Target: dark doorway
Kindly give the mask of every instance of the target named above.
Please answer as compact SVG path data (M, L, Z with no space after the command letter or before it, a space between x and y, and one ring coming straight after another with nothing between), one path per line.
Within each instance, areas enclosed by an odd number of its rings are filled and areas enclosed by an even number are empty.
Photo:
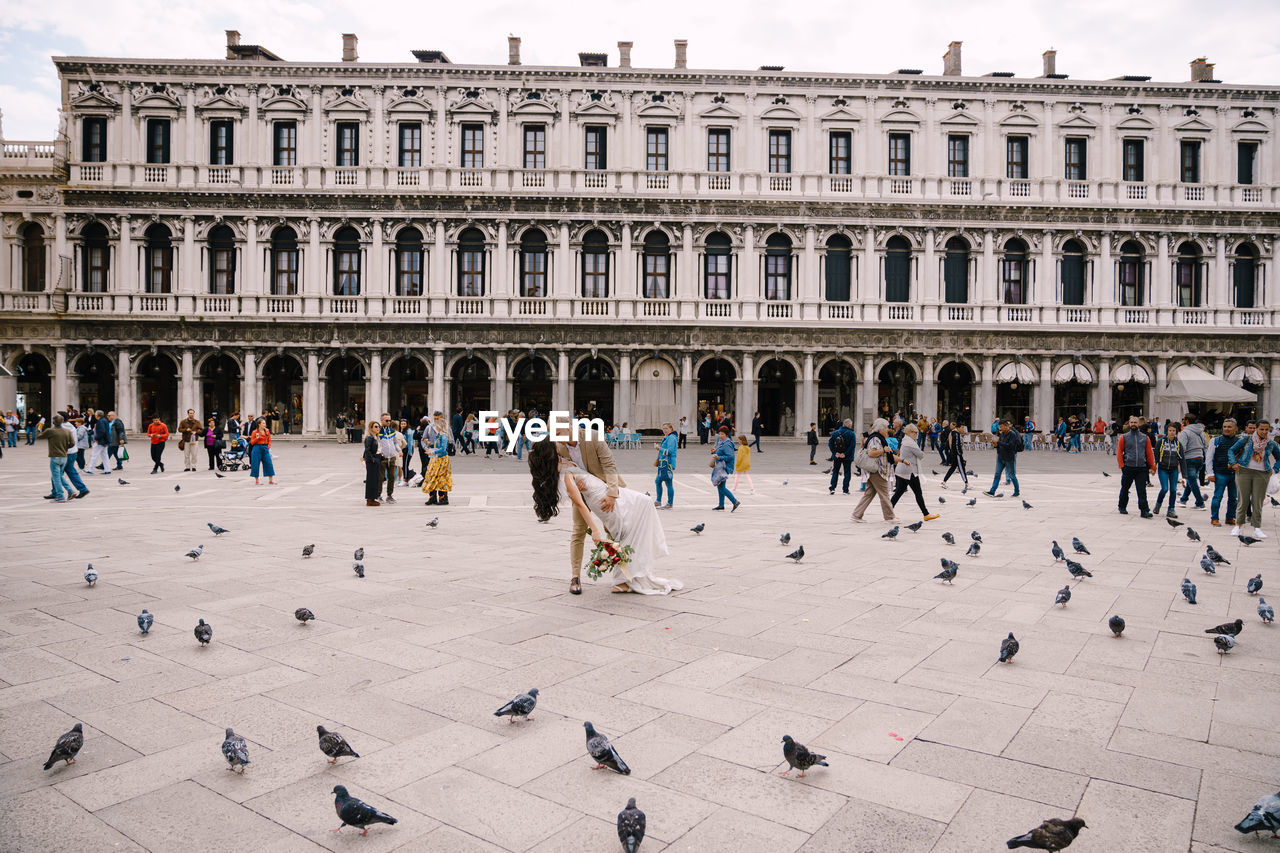
M608 361L600 358L591 358L583 361L576 366L574 374L573 405L574 416L600 419L608 425L613 422L613 398L615 383L613 368Z
M796 374L791 364L783 359L773 358L761 366L757 388L757 408L763 423L764 435L792 435L795 429L796 395ZM749 429L750 423L743 412L742 424Z
M135 428L144 433L154 417L158 417L173 431L177 425L177 398L178 386L177 365L169 355L158 353L143 358L138 367L138 420Z

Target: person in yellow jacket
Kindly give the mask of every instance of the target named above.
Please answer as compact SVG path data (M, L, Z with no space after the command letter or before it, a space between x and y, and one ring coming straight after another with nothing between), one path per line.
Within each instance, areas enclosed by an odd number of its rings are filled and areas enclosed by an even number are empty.
M745 435L738 435L739 444L736 450L735 465L735 476L733 488L737 489L740 477L745 476L751 495L754 494L754 487L749 473L751 453L749 437Z

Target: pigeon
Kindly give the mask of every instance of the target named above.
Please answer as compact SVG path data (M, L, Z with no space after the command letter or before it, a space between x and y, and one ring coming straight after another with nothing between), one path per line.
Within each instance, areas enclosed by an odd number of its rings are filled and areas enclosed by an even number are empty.
M1204 633L1211 634L1222 634L1236 636L1243 630L1243 620L1238 618L1234 622L1224 623L1204 631Z
M1248 546L1255 544L1261 540L1251 537L1245 535L1241 535L1237 537L1240 542L1247 547Z
M628 798L626 807L617 816L617 826L619 838L626 853L636 853L645 835L646 819L644 812L637 807L635 797Z
M1120 615L1113 615L1108 622L1108 626L1112 632L1114 637L1120 637L1125 629L1125 621Z
M434 528L438 527L439 523L439 517L435 517L425 524L430 528Z
M1197 531L1190 527L1188 527L1186 531L1187 538L1191 541L1200 542L1201 538Z
M997 498L1001 498L1005 497L1003 492L999 492L994 496Z
M1006 663L1010 663L1021 647L1011 631L1007 637L1001 642L998 662Z
M1206 545L1206 555L1215 563L1230 565L1230 562L1218 552L1214 549L1212 545Z
M1011 849L1023 847L1048 851L1060 851L1071 845L1082 828L1087 828L1085 821L1077 817L1066 820L1052 818L1045 821L1038 827L1025 834L1008 840L1007 847Z
M306 622L316 619L314 615L308 608L301 607L295 610L295 619L305 625Z
M789 735L784 735L782 740L784 757L789 766L786 771L782 771L779 775L788 775L791 769L800 769L799 778L804 778L806 770L814 766L820 766L829 767L826 756L812 752L803 745L798 743Z
M971 531L971 539L975 542L981 543L983 540L981 534L977 530Z
M83 737L82 724L76 723L72 729L59 737L43 769L48 771L57 761L61 760L68 764L74 763L76 755L83 745Z
M911 530L914 533L919 531L923 525L923 521L920 521L907 525L907 529Z
M1181 587L1181 591L1185 599L1192 605L1196 605L1196 585L1189 580L1189 578L1184 578Z
M1184 523L1173 518L1168 516L1166 516L1165 520L1170 527L1176 528L1184 525Z
M1085 578L1094 576L1082 565L1070 559L1066 559L1066 565L1070 574L1077 579Z
M225 478L225 475L217 471L215 471L215 477L220 479Z
M98 575L90 562L84 574L84 579L89 586L94 586L98 579Z
M1219 654L1227 654L1234 646L1236 641L1233 636L1225 634L1220 634L1214 637L1214 642Z
M1202 556L1200 562L1200 566L1205 573L1211 575L1216 574L1216 568L1214 562L1206 556Z
M1077 537L1073 537L1072 543L1075 553L1080 554L1091 555L1089 550L1087 548Z
M1247 581L1247 591L1249 595L1258 594L1263 586L1263 582L1260 573Z
M968 470L967 472L966 470L966 475L970 477L976 476L974 471L970 470ZM966 483L966 487L967 489L967 485Z
M1071 589L1068 584L1057 592L1055 599L1055 605L1060 605L1065 608L1071 597Z
M494 716L508 716L509 724L514 722L516 716L521 716L527 721L529 716L536 707L539 690L532 687L529 691L520 694L494 712Z
M144 608L137 618L137 623L142 635L147 635L153 623L153 615Z
M202 544L187 552L185 556L197 561L203 552L203 546Z
M955 545L955 540L953 535L949 532L944 532L941 537L944 542L950 545Z
M201 645L206 645L211 641L212 633L212 627L201 618L194 630L194 635Z
M938 476L938 471L936 470L931 470L931 474L934 476Z
M354 560L357 562L362 562L364 555L364 549L361 545L354 553Z
M130 483L122 478L118 478L118 484L121 485L130 485L128 484Z
M231 531L211 523L208 523L208 527L215 536L216 537Z
M705 528L705 523L700 523L691 529L690 527L691 532L695 532L695 534L700 534Z
M975 541L971 543L966 553L967 556L976 557L980 554L980 543Z
M971 507L975 506L977 502L977 498L972 498L974 499L970 499L967 503L966 506Z
M1261 797L1254 806L1248 816L1233 828L1243 834L1254 833L1264 830L1270 831L1275 838L1280 831L1280 793Z
M319 749L330 758L329 764L335 764L338 758L346 756L357 758L361 757L351 747L340 733L327 731L323 725L318 725L317 729L319 740Z
M315 548L315 544L307 544L302 550L302 558L310 558L314 552Z
M1021 504L1023 508L1028 510L1033 509L1033 506L1026 501L1022 499Z
M368 826L377 823L383 823L393 825L397 823L397 819L349 795L347 788L341 785L336 785L331 792L335 795L335 810L342 824L331 832L337 832L347 825L362 829L361 835L367 835Z
M1264 623L1270 623L1274 622L1274 608L1266 602L1265 598L1259 597L1257 609L1258 614Z
M246 741L240 736L234 733L233 728L227 727L225 733L225 738L222 744L222 753L229 766L229 770L236 770L240 773L244 773L244 766L250 763Z
M789 545L791 535L788 531L779 536L779 541L781 545L785 546Z
M796 550L789 554L788 554L786 558L794 560L798 564L804 556L804 549L802 544Z
M788 479L784 479L782 482L782 485L785 486L789 484L789 480Z
M358 577L362 579L365 577L365 568L361 563L357 563L353 565L353 570Z
M609 768L623 775L629 775L631 771L605 736L597 732L590 721L584 723L587 749L589 754L598 764L592 769L600 769Z
M1274 507L1280 507L1280 500L1273 496L1269 496L1270 503Z
M894 527L889 530L880 537L883 539L895 539L897 536L900 530L899 526L895 525Z
M946 502L945 498L939 495L938 500L939 504L945 504Z
M958 564L945 558L941 558L942 571L933 578L942 580L952 584L959 568Z
M1102 475L1108 478L1112 475L1110 473L1106 471L1102 471Z
M1055 560L1056 561L1061 561L1065 560L1065 554L1055 539L1052 543L1051 553Z

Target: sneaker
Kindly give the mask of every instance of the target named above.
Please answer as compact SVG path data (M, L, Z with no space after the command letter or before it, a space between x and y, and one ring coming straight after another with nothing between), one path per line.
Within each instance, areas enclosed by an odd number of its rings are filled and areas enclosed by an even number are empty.
M1186 507L1187 505L1187 499L1183 498L1185 499L1180 500L1179 503L1181 506Z
M1194 504L1194 509L1199 510L1205 510L1207 505L1203 504L1196 504L1195 506Z
M935 520L940 517L939 514L934 514L926 515L922 520L927 521Z
M1177 519L1178 517L1176 513L1171 508L1167 513L1167 517L1171 519Z
M983 494L994 498L995 496L994 492L992 491L984 491Z
M730 511L731 514L736 511L736 510L741 504L741 502L734 502L733 505L732 509Z
M726 508L723 506L720 506L713 508L712 511L722 511Z
M1230 533L1231 536L1239 536L1241 533L1241 529L1239 525L1234 525Z
M943 489L949 489L948 485L944 482L939 485Z
M1127 515L1128 514L1126 509L1118 509L1118 513L1123 515Z
M815 466L817 465L816 461L810 461L809 465Z
M1255 527L1254 530L1254 537L1258 539L1266 539L1267 535L1259 528Z
M51 493L41 497L46 500L55 500L56 496Z
M1145 513L1141 513L1140 517L1145 519L1149 519L1154 517L1153 513L1147 512L1143 512Z
M834 487L829 489L829 494L834 495L835 491Z
M851 514L851 521L855 523L867 523L865 519L861 517L853 516Z
M396 503L395 499L391 496L387 496L383 501L383 502L388 503Z
M89 490L85 490L81 491L74 496L74 499L79 499L85 497L90 494Z

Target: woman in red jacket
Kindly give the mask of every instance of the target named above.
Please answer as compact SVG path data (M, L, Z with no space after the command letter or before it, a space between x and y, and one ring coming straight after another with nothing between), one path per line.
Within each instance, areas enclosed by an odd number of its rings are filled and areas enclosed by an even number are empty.
M263 473L268 477L268 484L274 484L274 469L270 451L271 434L264 419L258 418L249 438L250 448L251 472L256 484L260 484L259 476L261 467Z
M153 461L153 470L149 473L153 474L164 471L164 465L162 461L162 455L169 437L169 432L166 426L157 415L152 421L147 430L151 443L151 457Z

